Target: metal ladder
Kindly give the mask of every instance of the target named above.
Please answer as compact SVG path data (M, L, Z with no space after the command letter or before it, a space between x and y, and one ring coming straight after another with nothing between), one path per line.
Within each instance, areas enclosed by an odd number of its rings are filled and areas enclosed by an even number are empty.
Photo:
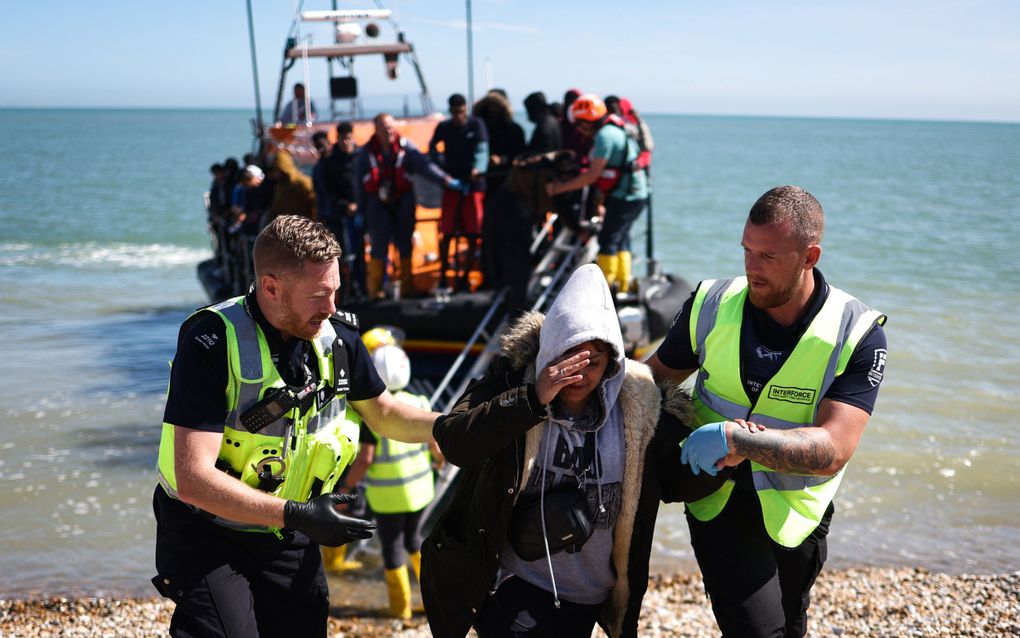
M556 221L554 214L548 221L531 247L532 254L544 248L544 252L529 281L528 298L535 299L530 310L545 312L576 267L593 260L598 247L594 236L582 238L568 228L561 229L550 243L547 239L549 230ZM472 380L483 375L493 358L498 355L500 338L509 325L509 317L505 311L499 312L503 306L506 294L505 289L496 296L491 307L446 375L431 395L431 405L443 413L449 413ZM436 478L434 499L426 508L421 519L424 532L429 532L448 502L459 468L448 463ZM481 339L486 346L469 368L466 363L473 347Z
M482 375L499 350L499 338L508 327L510 318L504 307L506 292L505 288L495 296L489 309L442 380L429 397L431 406L445 413L451 410L472 379ZM565 281L577 266L592 260L595 252L591 247L597 245L593 237L582 239L574 232L566 228L561 229L550 243L547 239L548 229L557 221L553 215L533 242L531 249L532 255L541 249L545 252L534 269L528 285L528 298L535 300L529 309L541 312L546 311ZM484 343L484 348L470 367L466 367L472 350L478 342Z

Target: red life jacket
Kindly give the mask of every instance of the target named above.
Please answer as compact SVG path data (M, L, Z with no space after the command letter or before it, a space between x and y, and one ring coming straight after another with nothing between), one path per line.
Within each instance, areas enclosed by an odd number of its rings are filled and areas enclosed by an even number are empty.
M610 125L618 127L625 133L628 147L630 143L634 143L638 148L638 157L634 160L627 163L626 158L629 153L629 148L624 150L624 163L616 165L607 164L602 170L595 185L601 192L607 195L616 189L625 174L630 174L647 169L650 164L651 153L647 151L641 151L640 143L628 126L628 122L614 114L609 114L603 119L602 126Z
M365 174L362 185L364 192L371 194L378 194L381 186L385 181L391 184L392 194L398 196L411 191L414 186L404 165L406 154L406 142L403 137L397 136L392 145L388 159L383 153L377 138L373 136L369 143L367 151L371 171Z

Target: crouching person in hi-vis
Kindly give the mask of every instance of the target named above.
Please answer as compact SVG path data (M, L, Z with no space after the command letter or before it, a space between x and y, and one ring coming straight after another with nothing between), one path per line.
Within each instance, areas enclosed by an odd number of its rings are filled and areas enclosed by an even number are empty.
M159 482L152 501L157 522L155 586L177 604L170 625L171 636L324 636L330 600L318 545L336 546L370 536L375 524L344 515L337 507L349 502L350 496L332 493L339 476L354 457L359 436L358 416L387 436L411 442L428 442L436 414L399 402L384 388L358 335L356 316L336 311L334 301L340 282L337 261L341 251L333 235L323 225L301 216L281 216L260 232L254 247L255 284L248 294L197 311L182 326L171 373L159 455Z
M423 513L434 498L433 459L441 459L435 445L415 444L394 441L363 427L360 450L354 465L344 479L342 492L348 493L354 490L361 479L365 478L365 497L378 525L389 603L388 612L392 617L408 619L412 615L409 565L420 581L421 550L421 525ZM405 392L411 376L410 362L405 352L394 343L370 348L375 368L397 400L425 409L429 407L428 397Z

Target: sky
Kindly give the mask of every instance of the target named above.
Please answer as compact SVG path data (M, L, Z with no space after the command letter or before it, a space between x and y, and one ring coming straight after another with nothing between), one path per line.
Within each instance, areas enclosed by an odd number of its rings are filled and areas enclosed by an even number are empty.
M702 0L646 1L473 0L475 98L491 85L506 89L518 110L526 94L539 89L556 100L571 86L591 93L625 95L644 113L846 117L1020 122L1020 3L1015 0ZM36 0L4 3L4 18L0 23L0 107L172 107L253 108L254 95L244 0L176 0L172 2ZM468 93L465 2L450 0L406 0L389 4L417 51L435 103L441 107L451 92ZM263 106L273 106L284 44L294 13L295 0L252 0ZM362 94L411 92L413 85L385 82L382 61L358 63ZM311 95L321 104L327 92L325 67L310 67ZM300 29L315 44L329 44L331 35L324 27L306 23ZM306 0L303 9L329 9L329 1ZM340 8L372 8L372 2L340 3ZM287 78L287 85L302 78L300 62ZM406 63L401 69L404 80L414 76Z

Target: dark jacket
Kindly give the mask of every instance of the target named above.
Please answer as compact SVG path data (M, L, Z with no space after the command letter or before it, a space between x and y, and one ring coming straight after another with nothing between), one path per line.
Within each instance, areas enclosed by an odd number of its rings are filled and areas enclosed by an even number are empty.
M529 95L524 102L529 120L536 124L526 150L530 153L542 153L564 149L562 133L558 119L553 115L543 93L537 92Z
M323 164L325 193L328 200L328 212L324 214L324 207L320 201L319 217L323 219L340 220L346 217L348 205L357 202L358 197L355 173L355 153L346 153L338 143L329 156L319 161Z
M448 461L462 468L454 498L423 545L422 594L432 634L441 638L465 636L495 581L514 503L537 459L541 429L534 427L545 419L545 409L538 404L532 380L543 315L528 312L503 341L503 350L482 379L473 381L450 414L438 418L433 433ZM616 521L612 561L619 578L601 611L599 623L610 637L636 636L642 598L647 588L649 559L659 502L689 501L704 497L717 489L725 477L694 476L679 460L679 444L688 433L693 413L689 399L674 387L663 399L646 365L628 360L619 399L623 408L625 431L625 466L620 513Z
M314 190L311 178L301 172L288 152L283 150L277 152L270 174L274 175L272 202L270 206L270 221L281 215L300 215L316 219L316 203Z
M494 193L503 183L506 179L513 159L525 152L526 148L523 129L515 121L507 121L487 122L489 138L489 156L496 155L501 157L501 165L493 166L490 159L487 176L487 194Z

